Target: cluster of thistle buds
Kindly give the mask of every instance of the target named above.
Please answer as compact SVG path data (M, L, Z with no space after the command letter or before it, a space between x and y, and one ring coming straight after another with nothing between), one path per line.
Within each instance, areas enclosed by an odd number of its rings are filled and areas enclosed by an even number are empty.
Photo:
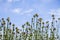
M60 33L59 29L60 25L59 24L60 24L60 18L55 18L55 15L52 15L52 18L50 22L49 20L45 21L42 18L39 18L38 14L33 15L32 19L31 19L31 23L27 22L23 24L22 26L20 26L20 28L16 27L15 24L12 24L10 20L10 17L8 17L6 20L4 18L0 19L0 40L60 40L60 34L59 33ZM22 28L21 27L22 27ZM20 28L21 28L21 29Z

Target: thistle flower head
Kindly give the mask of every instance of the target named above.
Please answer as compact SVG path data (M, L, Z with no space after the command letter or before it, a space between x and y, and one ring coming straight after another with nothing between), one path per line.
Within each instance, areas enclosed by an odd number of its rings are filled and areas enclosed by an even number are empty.
M33 17L38 17L38 16L37 12Z
M57 19L60 20L60 18Z
M56 22L57 24L57 19Z
M53 31L57 30L55 29L57 28L53 28Z
M4 20L4 18L1 19Z
M18 29L17 26L16 29Z
M39 18L38 21L41 22L42 20L42 18Z
M41 23L44 25L44 22Z
M16 24L12 24L13 28L15 25Z
M6 24L5 21L2 21L1 24L4 25Z
M53 21L55 18L54 14L53 13L52 15Z
M54 14L52 14L52 17L54 17Z
M7 19L8 23L10 21L10 17L8 17Z
M50 22L48 21L46 21L46 24Z
M30 26L29 22L26 22L26 25Z
M22 25L22 28L24 28L24 25Z
M8 24L11 25L11 22Z
M38 17L38 14L36 12L35 16Z

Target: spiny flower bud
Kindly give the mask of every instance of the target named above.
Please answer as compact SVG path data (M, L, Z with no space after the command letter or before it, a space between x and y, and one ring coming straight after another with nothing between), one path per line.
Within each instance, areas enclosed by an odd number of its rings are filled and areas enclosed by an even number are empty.
M4 18L1 19L4 20Z
M60 18L57 19L60 20Z
M10 20L9 16L7 19L8 23Z
M4 25L6 24L5 21L2 21L1 24Z
M12 26L15 26L15 24L12 24Z
M8 24L11 25L11 22Z

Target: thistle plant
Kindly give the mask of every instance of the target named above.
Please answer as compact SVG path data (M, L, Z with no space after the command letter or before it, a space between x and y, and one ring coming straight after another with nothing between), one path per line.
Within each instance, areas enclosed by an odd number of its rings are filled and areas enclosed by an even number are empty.
M46 20L48 21L43 21L43 18L39 18L39 16L36 12L35 16L34 14L31 20L31 23L28 22L28 21L21 26L22 28L21 29L15 26L15 24L12 24L11 20L10 22L10 17L6 18L8 19L6 21L3 17L0 21L0 40L60 40L59 32L59 28L57 27L59 27L60 19L59 17L56 21L55 15L52 15L52 21ZM57 26L57 24L58 24L58 25ZM21 30L21 31L20 32L20 30Z

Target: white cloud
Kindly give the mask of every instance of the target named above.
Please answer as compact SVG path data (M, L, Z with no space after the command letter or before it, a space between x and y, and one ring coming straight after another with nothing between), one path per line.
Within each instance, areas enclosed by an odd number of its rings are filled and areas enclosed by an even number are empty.
M24 11L24 13L29 13L33 11L33 9L29 9L29 10Z
M9 9L5 8L5 10L4 8L5 12L9 12L17 14L24 15L25 14L30 15L31 13L32 11L33 13L34 9L31 9L25 10L21 8L19 8Z
M21 13L22 9L18 8L14 8L16 9L12 9L13 14L14 13L18 13L17 14Z
M29 9L24 11L20 14L22 15L27 14L29 14L35 10L33 9Z

